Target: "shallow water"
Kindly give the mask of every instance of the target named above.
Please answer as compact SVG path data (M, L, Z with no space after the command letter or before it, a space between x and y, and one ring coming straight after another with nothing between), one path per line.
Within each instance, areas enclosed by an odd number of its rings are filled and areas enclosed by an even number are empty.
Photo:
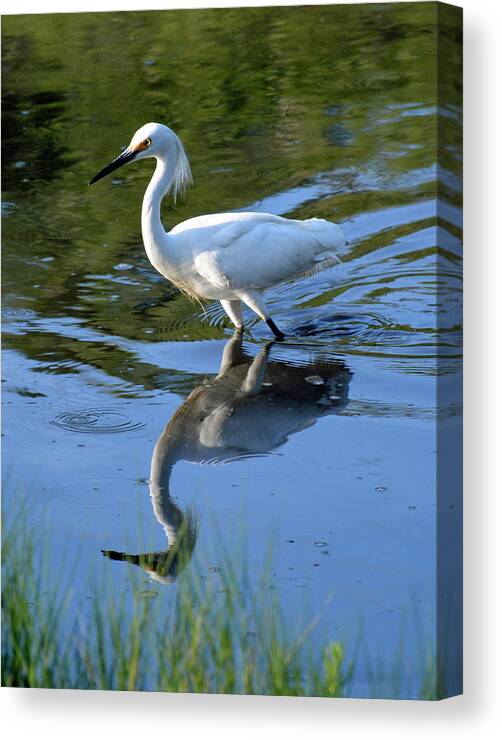
M88 591L87 571L105 572L120 590L127 589L136 554L166 550L190 510L197 521L192 548L211 578L218 579L218 542L232 553L245 546L258 573L273 543L272 583L293 626L330 602L318 632L353 645L362 639L370 660L391 660L404 628L408 695L419 691L414 677L424 660L418 637L435 651L437 422L454 423L460 412L458 397L461 279L461 157L459 92L445 74L442 106L435 103L434 4L418 4L12 17L3 19L4 94L3 181L4 474L11 488L29 500L26 516L50 545L57 579L59 556L80 558L74 586L84 599ZM200 307L177 293L148 263L141 242L138 210L151 165L140 163L89 189L86 182L128 142L132 132L147 119L167 122L182 136L191 158L195 184L185 201L164 206L166 227L198 213L237 209L257 210L300 218L318 216L340 222L350 243L343 265L281 286L267 293L271 314L289 339L271 345L268 327L249 314L242 344L234 335L218 303ZM176 575L159 570L144 578L162 599L176 587ZM355 673L354 694L371 695L371 682L363 665ZM449 135L439 163L435 144L438 120ZM459 517L459 501L450 500L448 517Z

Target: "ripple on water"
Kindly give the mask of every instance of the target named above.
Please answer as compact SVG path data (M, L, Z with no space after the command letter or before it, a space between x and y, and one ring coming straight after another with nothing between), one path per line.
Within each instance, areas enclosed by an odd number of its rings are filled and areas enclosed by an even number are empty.
M17 307L19 308L10 307L6 307L1 309L1 315L2 319L7 320L23 320L28 319L35 318L37 314L35 311L29 308Z
M1 204L1 213L2 217L4 217L8 216L12 213L17 209L17 205L14 203L7 201L2 201Z
M145 423L133 420L128 417L123 413L114 409L106 408L94 408L90 409L83 409L58 413L51 421L52 424L69 431L84 433L112 433L136 431L145 427Z

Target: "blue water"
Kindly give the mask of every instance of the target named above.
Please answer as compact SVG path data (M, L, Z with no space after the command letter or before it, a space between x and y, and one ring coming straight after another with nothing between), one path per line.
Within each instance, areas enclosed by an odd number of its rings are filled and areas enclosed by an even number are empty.
M399 653L407 696L416 695L427 658L437 650L437 420L454 425L459 416L461 258L460 143L451 145L448 159L437 165L431 134L439 117L458 127L461 115L456 102L437 108L425 70L427 45L415 59L408 79L393 87L399 55L358 73L369 85L375 74L388 84L366 96L357 85L345 91L342 106L326 75L331 56L319 56L315 91L305 88L295 71L302 60L300 50L289 46L290 21L274 8L272 46L281 59L284 90L269 91L275 112L257 96L279 62L273 57L264 61L263 77L242 78L250 97L222 118L217 98L204 98L211 70L200 63L222 41L215 27L208 47L193 46L193 88L199 96L195 119L182 104L167 118L187 142L197 184L186 202L164 210L167 225L204 211L250 209L297 217L321 216L341 223L350 244L342 265L270 290L267 302L276 323L289 335L286 342L270 344L269 328L250 314L241 347L218 304L200 307L177 295L148 264L140 240L138 214L149 167L130 168L122 180L87 190L85 183L126 141L147 109L160 116L164 88L183 98L161 63L144 65L140 51L123 76L134 102L129 112L114 86L119 27L135 23L135 14L102 16L111 33L110 61L103 68L103 90L86 86L84 66L94 52L85 50L79 28L94 28L96 16L64 18L65 36L82 50L74 72L57 64L68 50L49 46L28 19L12 19L4 24L7 63L7 141L23 138L16 160L5 164L4 253L3 453L5 477L16 497L28 501L26 520L48 545L56 581L63 565L78 559L73 586L82 604L90 592L90 574L109 578L119 593L128 589L135 562L115 562L100 551L135 554L165 550L190 510L198 522L192 558L217 582L220 546L235 556L245 550L258 580L272 548L271 580L292 631L323 612L314 640L340 639L349 653L360 650L352 691L360 697L377 693L367 664L380 667L380 682L392 679L393 659ZM335 9L327 21L333 35L341 34L341 12L356 13L347 29L351 58L369 43L380 43L390 20L377 15L402 11ZM176 586L177 576L144 572L145 586L167 600ZM410 44L427 44L428 17L422 3L405 34ZM460 506L454 494L444 514L458 525ZM149 14L141 33L159 24L157 44L163 37L158 14ZM16 67L21 37L32 37L33 45ZM60 33L48 16L45 34ZM53 170L45 170L48 141ZM215 62L215 74L224 71L224 59ZM240 20L228 13L229 30ZM229 107L235 92L225 88ZM254 393L241 393L246 380ZM152 480L152 455L158 472Z

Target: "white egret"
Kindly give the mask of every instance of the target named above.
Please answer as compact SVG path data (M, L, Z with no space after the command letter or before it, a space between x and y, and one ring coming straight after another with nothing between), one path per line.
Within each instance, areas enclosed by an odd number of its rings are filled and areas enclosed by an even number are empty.
M161 222L160 205L165 194L171 191L174 197L191 183L190 165L181 140L169 127L158 123L147 123L135 132L127 149L96 175L89 184L94 183L125 164L149 157L156 158L156 169L144 195L141 220L144 245L151 264L164 276L182 291L196 298L217 299L238 330L243 329L242 302L265 321L279 340L285 336L272 320L263 297L264 290L312 270L320 269L340 261L337 254L346 243L342 230L338 225L322 219L293 220L270 214L254 212L229 212L200 216L184 221L166 233Z

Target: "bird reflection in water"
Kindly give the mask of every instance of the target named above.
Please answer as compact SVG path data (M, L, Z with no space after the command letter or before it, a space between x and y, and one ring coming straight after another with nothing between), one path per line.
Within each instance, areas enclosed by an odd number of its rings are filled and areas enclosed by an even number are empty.
M339 413L347 406L349 385L352 374L344 362L319 352L302 365L288 364L283 360L270 360L269 355L274 342L268 342L254 358L243 350L241 333L236 332L225 346L219 372L212 380L194 389L165 427L154 448L149 483L151 500L155 516L165 531L168 543L167 550L136 555L107 550L101 552L110 559L132 563L142 568L156 581L167 584L172 583L189 562L197 540L197 521L192 511L183 513L174 501L170 491L170 477L176 462L183 461L195 463L231 461L268 453L284 444L290 436L312 426L320 417L332 413Z

